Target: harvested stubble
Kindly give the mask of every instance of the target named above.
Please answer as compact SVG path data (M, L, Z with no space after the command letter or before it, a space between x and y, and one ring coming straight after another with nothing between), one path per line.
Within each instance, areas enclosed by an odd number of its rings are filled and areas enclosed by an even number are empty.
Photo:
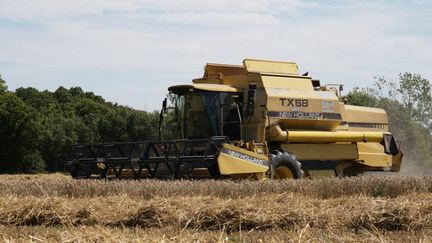
M66 176L60 176L56 174L53 178L40 176L35 179L10 179L14 176L0 176L0 196L8 195L25 196L91 197L101 197L121 195L125 195L147 199L156 197L191 196L211 196L223 198L234 198L265 195L269 194L296 193L306 196L324 199L345 196L372 196L395 197L411 193L432 193L432 177L357 177L340 179L334 178L311 180L290 180L280 181L270 180L261 182L257 181L204 180L193 181L187 180L164 181L160 180L113 180L109 181L101 180L73 180Z
M68 240L85 241L138 241L147 240L160 241L249 241L253 240L272 241L356 241L371 242L432 240L429 236L432 232L432 179L428 177L363 177L357 178L287 181L216 181L212 180L192 181L160 181L152 180L130 181L123 180L118 181L73 180L61 175L41 175L39 176L0 176L0 238L27 241L32 237L46 241L64 241Z
M387 242L432 242L432 231L426 231L413 233L404 231L400 232L368 232L354 233L350 231L337 231L326 229L320 229L300 228L290 231L277 229L264 231L249 231L229 233L222 231L218 232L210 231L199 231L187 229L159 228L144 229L132 228L112 228L93 226L85 226L64 228L58 227L32 227L0 226L0 239L6 242L261 242L363 242L367 243L374 242L380 243Z
M34 225L51 226L78 226L82 225L120 227L171 227L218 231L223 229L229 232L243 230L290 229L306 227L325 229L339 229L392 231L429 229L432 225L432 208L429 204L432 200L432 195L426 194L407 195L399 198L377 199L366 197L346 197L324 200L299 196L294 194L279 194L272 197L258 196L246 198L228 199L206 196L159 198L155 198L148 200L125 196L101 198L77 198L73 200L57 197L0 197L0 225L17 226L30 226Z
M66 228L37 226L33 227L0 226L0 239L6 242L232 242L320 242L363 242L367 243L374 242L380 243L387 242L432 242L432 231L412 232L364 232L360 234L349 231L334 231L326 229L313 229L308 228L298 229L291 231L275 229L264 231L249 231L229 233L222 231L218 232L210 231L199 231L187 229L180 230L175 228L152 228L148 229L134 228L111 228L95 226L71 227Z

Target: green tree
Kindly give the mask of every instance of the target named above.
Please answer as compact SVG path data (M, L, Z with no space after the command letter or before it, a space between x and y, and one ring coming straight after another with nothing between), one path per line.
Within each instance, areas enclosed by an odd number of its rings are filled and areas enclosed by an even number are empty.
M38 150L38 145L40 141L40 132L42 128L40 122L40 118L35 110L25 104L22 100L12 93L7 93L0 95L0 146L0 172L6 172L10 173L15 172L35 172L42 171L45 167L45 165Z
M402 97L402 101L409 110L412 117L421 122L425 122L426 116L430 116L428 107L432 106L431 90L431 86L430 81L426 79L417 74L406 73L400 74L399 79L400 80L399 91Z
M34 88L19 88L14 92L7 91L4 81L0 83L4 88L0 95L0 173L27 172L37 172L45 169L49 171L56 171L64 168L62 163L71 144L82 143L118 142L144 140L153 140L157 138L158 113L135 110L131 108L107 102L100 96L96 95L92 92L85 92L79 87L66 88L60 87L54 92L46 91L40 91Z
M344 98L347 103L347 104L354 105L370 107L376 107L379 105L379 101L380 101L378 97L374 95L374 91L370 89L361 89L357 87L356 87L344 97Z
M399 74L398 80L387 80L382 77L377 77L375 84L376 90L381 98L387 98L397 100L401 102L407 110L408 114L416 121L420 123L432 133L432 86L431 82L420 75L406 72L407 73Z
M1 74L0 77L0 94L2 94L6 92L7 90L7 88L6 81L2 79Z

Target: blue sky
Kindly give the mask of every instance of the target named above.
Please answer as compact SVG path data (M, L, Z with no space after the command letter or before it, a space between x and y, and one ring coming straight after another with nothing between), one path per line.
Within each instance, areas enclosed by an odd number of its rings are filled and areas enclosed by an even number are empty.
M254 0L210 0L206 1L192 0L121 0L0 0L0 73L12 90L22 86L31 86L43 90L54 90L59 86L79 86L102 96L108 100L139 109L151 110L158 109L168 86L181 83L189 83L192 79L202 75L204 66L206 62L238 64L245 58L255 58L294 61L298 63L302 72L306 72L325 83L344 83L348 88L370 86L377 75L391 79L401 72L416 72L432 80L432 1L413 0L401 1L348 1Z

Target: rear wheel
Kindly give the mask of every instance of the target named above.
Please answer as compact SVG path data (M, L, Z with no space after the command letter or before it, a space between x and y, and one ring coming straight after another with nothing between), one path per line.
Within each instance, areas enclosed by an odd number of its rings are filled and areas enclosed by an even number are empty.
M294 155L287 152L280 153L279 151L276 155L271 155L271 166L272 178L275 179L299 179L303 178L304 174L303 170L301 168L301 164L296 158Z

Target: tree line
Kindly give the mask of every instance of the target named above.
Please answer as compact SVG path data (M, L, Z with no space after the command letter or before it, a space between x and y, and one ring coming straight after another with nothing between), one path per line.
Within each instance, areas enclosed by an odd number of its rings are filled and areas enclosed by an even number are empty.
M70 145L78 143L97 143L115 141L130 141L154 139L157 134L157 127L159 116L158 112L149 112L141 111L106 101L101 97L91 92L84 92L80 87L66 88L60 87L53 92L47 91L40 91L34 88L19 88L14 91L8 91L6 83L0 76L0 173L32 173L44 171L56 171L64 169L63 159Z
M6 83L0 76L0 173L35 173L45 171L53 172L64 169L63 160L70 145L78 143L88 143L115 142L146 140L154 140L158 138L159 113L136 110L129 107L106 101L100 96L96 95L92 92L85 92L79 87L66 88L60 87L53 92L49 91L40 91L34 88L19 88L14 91L8 90ZM432 163L432 99L431 91L432 87L430 81L417 74L405 73L399 75L398 80L387 80L382 77L377 77L374 86L369 88L356 88L350 91L344 98L347 104L384 108L388 113L390 130L400 142L406 159L404 163L410 164L422 171L432 171L429 167ZM165 118L167 123L173 122L172 113ZM165 129L162 135L167 135L169 129Z

